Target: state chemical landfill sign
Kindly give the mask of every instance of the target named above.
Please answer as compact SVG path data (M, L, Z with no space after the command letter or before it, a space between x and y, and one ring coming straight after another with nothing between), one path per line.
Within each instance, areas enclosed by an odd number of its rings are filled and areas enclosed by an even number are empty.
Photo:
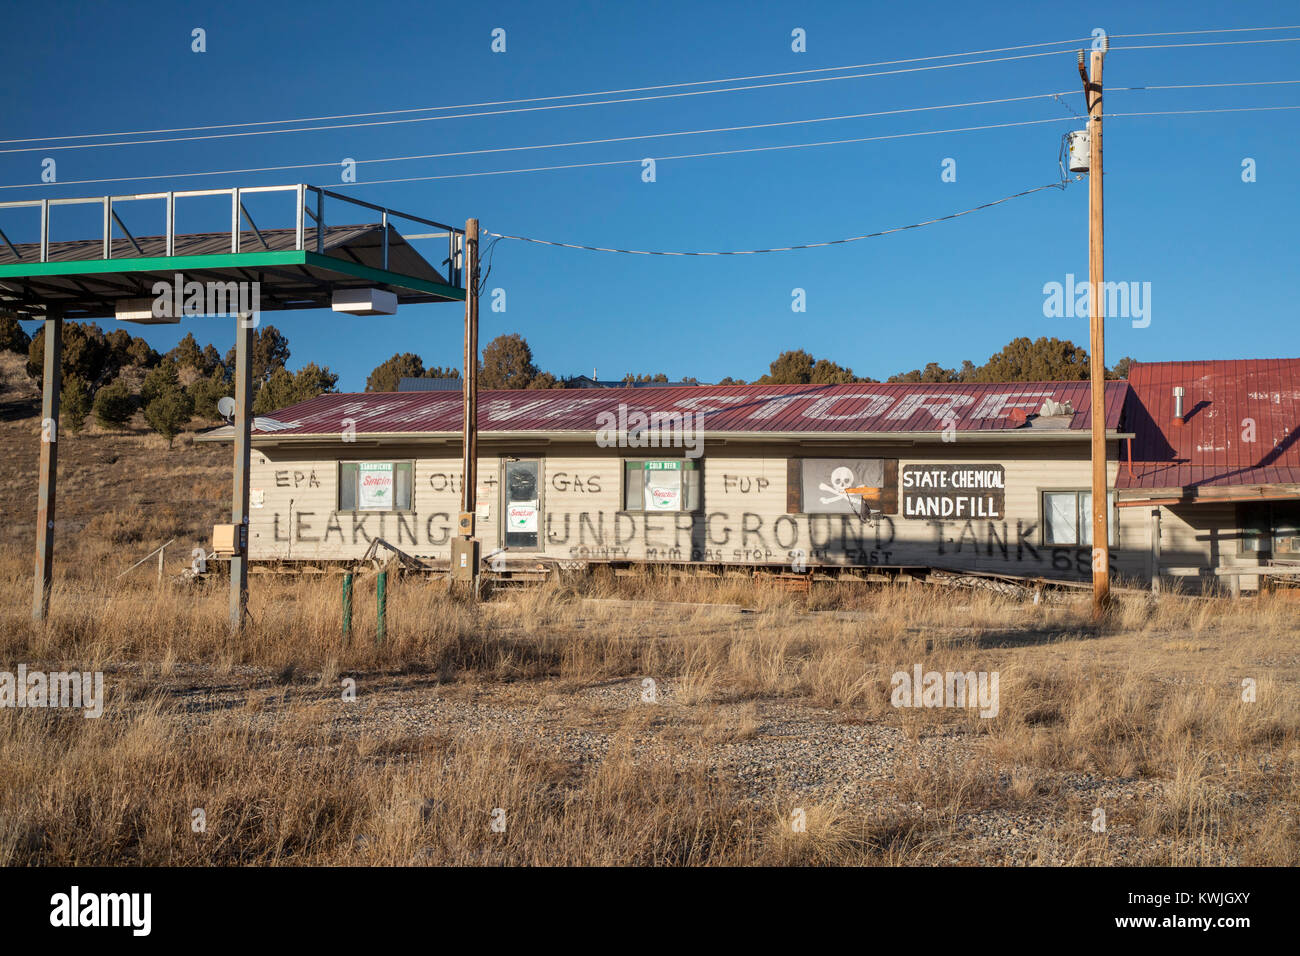
M1004 517L1005 504L1005 468L996 464L928 464L903 466L901 480L903 495L903 515L908 518L993 519Z

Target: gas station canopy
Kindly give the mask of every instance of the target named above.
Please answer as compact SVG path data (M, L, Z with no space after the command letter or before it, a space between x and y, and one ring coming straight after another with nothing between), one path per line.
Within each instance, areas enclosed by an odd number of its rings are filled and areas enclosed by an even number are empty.
M231 629L243 627L248 597L247 541L253 384L252 359L256 315L263 311L325 307L358 315L392 314L404 303L467 301L467 356L475 355L476 339L469 338L470 316L477 322L476 297L466 293L477 277L477 220L469 220L473 233L316 187L301 184L82 198L39 199L0 203L0 311L43 321L44 345L33 620L46 620L53 578L63 321L109 317L141 323L175 322L189 312L192 287L204 290L194 314L234 316L236 339L233 374L235 442L231 524L214 528L214 541L230 545ZM176 232L177 207L185 199L187 216L202 213L191 200L228 198L229 230ZM79 221L68 228L88 230L85 206L101 212L98 238L53 240L51 212L65 207L82 207ZM127 204L162 203L163 229L136 237L120 215ZM295 200L291 211L279 204L277 222L256 224L247 206L251 196L271 193ZM447 256L437 269L409 243L413 240L446 239ZM434 232L399 234L393 219L433 228ZM343 204L345 218L362 217L361 224L330 224ZM207 223L226 212L209 204Z
M30 319L56 313L69 320L114 317L122 300L150 298L155 282L173 283L178 272L190 283L259 282L261 311L330 307L335 293L345 290L377 289L395 295L398 303L464 301L461 230L304 184L72 199L50 199L0 203L0 212L35 207L40 212L40 242L12 242L0 219L0 308ZM227 231L176 234L175 223L179 199L229 196L231 228ZM99 238L51 241L50 214L53 207L90 204L102 207L102 228ZM245 206L249 195L270 192L295 193L294 226L286 228L258 228ZM161 234L133 236L118 213L127 202L163 201L166 227ZM436 269L407 240L446 238L447 256ZM349 217L364 209L368 223L327 225L327 212L337 212L340 203L347 203ZM438 231L404 236L392 225L396 218Z

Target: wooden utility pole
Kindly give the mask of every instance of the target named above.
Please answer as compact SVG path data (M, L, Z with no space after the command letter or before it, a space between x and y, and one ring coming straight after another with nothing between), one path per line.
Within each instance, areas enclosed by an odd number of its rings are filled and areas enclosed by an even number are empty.
M469 583L471 596L476 598L478 590L479 547L475 537L477 468L477 432L478 300L479 262L478 258L479 224L477 219L468 219L464 239L464 268L465 308L463 394L463 450L461 510L458 523L459 537L452 542L450 578L453 583Z
M463 432L463 473L461 531L464 536L473 538L476 505L477 425L478 303L478 265L479 223L477 219L469 219L466 224L465 237L465 283L466 295L464 349L464 376L463 387L464 409Z
M1103 39L1102 48L1091 51L1090 70L1085 71L1084 54L1080 51L1078 64L1088 110L1088 126L1090 150L1089 181L1090 379L1091 387L1092 541L1093 615L1099 618L1109 603L1109 518L1107 484L1107 457L1105 397L1104 294L1103 139L1102 127L1103 107L1103 64L1107 43Z

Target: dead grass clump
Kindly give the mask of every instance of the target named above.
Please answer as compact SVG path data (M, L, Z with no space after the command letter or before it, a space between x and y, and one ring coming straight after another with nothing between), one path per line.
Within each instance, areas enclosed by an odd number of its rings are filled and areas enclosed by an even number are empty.
M809 866L918 865L933 850L942 833L920 813L892 810L867 816L852 812L838 800L814 803L794 796L782 796L771 813L765 829L766 847L763 862L783 866Z
M939 810L947 817L954 818L964 813L978 812L1003 805L1008 801L1010 781L980 758L949 755L925 764L916 756L910 763L904 762L888 783L899 801L907 805L918 804L928 809Z
M85 526L85 533L98 538L115 547L138 543L146 539L146 517L142 508L134 507L128 509L101 512L90 519Z

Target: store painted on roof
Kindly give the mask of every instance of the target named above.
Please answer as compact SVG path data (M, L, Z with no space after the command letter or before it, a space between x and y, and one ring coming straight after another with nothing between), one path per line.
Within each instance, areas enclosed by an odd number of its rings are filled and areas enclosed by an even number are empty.
M676 388L481 392L476 532L496 566L644 562L801 568L937 568L1085 581L1091 574L1088 383L1084 382L1000 384L863 384L828 386L695 386ZM327 394L259 419L254 434L250 555L254 561L329 562L359 559L376 538L445 568L460 506L461 398L454 392ZM1133 385L1120 381L1106 384L1106 417L1113 573L1146 580L1152 559L1149 510L1125 505L1151 498L1138 475L1155 474L1155 456L1171 447ZM1226 541L1242 538L1235 511L1208 512L1161 484L1166 546L1161 560L1213 573L1220 562L1269 560L1273 552L1229 550ZM1261 427L1295 430L1297 404L1293 390L1284 409ZM222 440L222 428L203 439Z

